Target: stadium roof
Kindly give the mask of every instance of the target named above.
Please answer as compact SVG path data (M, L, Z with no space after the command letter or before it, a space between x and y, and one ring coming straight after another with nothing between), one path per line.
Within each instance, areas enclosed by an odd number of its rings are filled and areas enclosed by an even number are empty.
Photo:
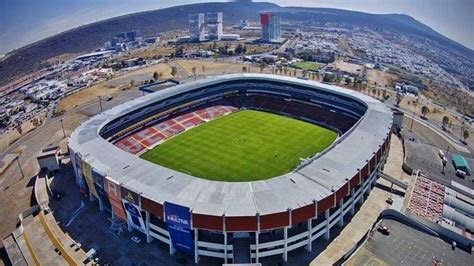
M190 207L193 213L220 216L252 216L258 213L262 215L299 208L320 200L332 194L347 183L349 179L360 171L381 147L391 130L393 117L389 108L379 101L357 92L334 86L300 79L262 74L233 74L213 77L180 85L150 94L119 105L96 116L79 126L72 134L69 140L69 147L95 169L118 182L123 186L133 190L159 203L167 201ZM201 179L157 165L129 154L103 139L99 134L101 128L114 119L146 105L186 91L233 80L256 80L273 81L311 87L352 98L367 105L367 111L351 130L336 141L330 149L308 165L294 172L265 180L249 182L226 182Z

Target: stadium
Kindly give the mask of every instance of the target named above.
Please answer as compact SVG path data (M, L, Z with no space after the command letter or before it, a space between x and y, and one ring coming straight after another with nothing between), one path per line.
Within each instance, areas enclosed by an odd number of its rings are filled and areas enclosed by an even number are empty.
M143 96L103 112L80 125L69 138L68 146L77 184L88 194L91 201L97 201L101 210L110 212L113 218L127 224L129 231L137 230L146 235L147 242L158 241L167 245L171 255L177 250L193 255L197 264L202 257L218 258L225 262L258 262L267 257L280 255L286 262L290 253L299 248L313 249L313 242L319 238L331 239L331 227L343 226L345 217L354 214L357 204L362 204L387 156L393 121L392 111L379 101L357 92L334 86L301 79L262 74L235 74L212 77L179 85Z

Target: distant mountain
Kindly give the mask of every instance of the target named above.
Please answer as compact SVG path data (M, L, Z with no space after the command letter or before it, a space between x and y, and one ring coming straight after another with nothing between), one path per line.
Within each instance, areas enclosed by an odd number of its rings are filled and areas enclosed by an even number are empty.
M0 61L0 86L18 77L44 67L47 59L66 53L77 53L91 51L100 47L117 33L129 30L139 30L145 36L151 36L161 32L182 29L187 26L188 14L203 12L224 12L224 20L226 24L232 24L241 19L248 19L257 20L260 12L264 10L270 10L280 13L283 20L304 21L312 20L322 24L329 23L340 23L360 27L364 26L399 32L410 36L423 36L438 43L444 48L451 49L455 52L474 59L474 51L467 48L447 38L409 16L394 14L382 15L326 8L281 7L270 3L229 2L227 3L205 3L179 6L157 10L137 13L118 17L82 26L56 35L19 49L9 54Z
M375 27L407 34L421 35L425 37L433 39L443 45L446 45L454 49L459 49L465 53L469 53L474 56L474 51L454 41L435 31L428 26L407 15L399 14L372 14L361 12L337 9L327 8L280 7L278 8L274 8L273 11L280 13L283 19L299 20L303 21L312 20L316 20L322 24L327 23L342 23L351 24L355 26L359 26Z

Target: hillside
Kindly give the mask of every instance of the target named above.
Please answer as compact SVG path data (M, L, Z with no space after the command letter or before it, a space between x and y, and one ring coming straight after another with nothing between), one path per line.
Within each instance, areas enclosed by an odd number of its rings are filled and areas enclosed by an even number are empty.
M453 49L457 49L461 52L474 56L474 51L442 35L426 25L407 15L399 14L372 14L361 12L328 8L312 8L290 7L272 9L281 14L282 19L300 20L302 21L315 20L322 25L328 23L342 23L359 27L363 26L395 31L406 34L423 36L434 40Z
M144 36L150 36L158 34L156 33L186 28L188 21L188 14L203 12L225 12L225 24L236 23L240 19L257 19L260 11L276 7L276 5L267 3L202 3L168 8L157 10L137 13L118 17L86 25L64 32L19 49L7 55L5 59L0 62L0 86L18 77L46 66L43 62L48 59L66 53L78 53L91 51L103 46L105 42L109 40L118 33L130 30L140 30Z
M146 37L162 32L186 28L188 14L202 12L215 12L220 11L224 12L225 24L232 24L241 19L248 19L257 20L259 12L263 10L271 10L280 14L283 20L302 21L313 21L318 24L323 25L334 23L345 25L349 28L354 27L367 27L389 31L396 31L421 42L428 40L435 43L444 50L448 50L450 54L441 56L430 51L419 51L443 66L450 72L460 76L466 76L469 81L474 83L470 74L470 70L460 71L444 63L449 60L456 62L456 57L474 66L474 51L467 48L447 38L409 16L396 14L371 14L344 10L323 8L280 7L274 4L266 3L248 3L231 2L227 3L206 3L187 5L126 15L90 24L67 31L19 49L7 55L5 59L0 62L0 86L16 78L46 66L45 61L50 58L67 53L75 53L88 52L100 47L117 33L129 30L139 30Z

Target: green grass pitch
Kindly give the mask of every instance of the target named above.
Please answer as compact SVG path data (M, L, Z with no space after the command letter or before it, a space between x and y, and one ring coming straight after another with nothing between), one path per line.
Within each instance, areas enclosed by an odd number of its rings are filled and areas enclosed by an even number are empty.
M336 139L337 133L328 129L295 119L275 114L251 110L245 110L221 117L184 132L143 154L141 158L169 168L201 178L220 181L237 182L263 180L290 172L300 162L300 158L307 158L325 149Z

